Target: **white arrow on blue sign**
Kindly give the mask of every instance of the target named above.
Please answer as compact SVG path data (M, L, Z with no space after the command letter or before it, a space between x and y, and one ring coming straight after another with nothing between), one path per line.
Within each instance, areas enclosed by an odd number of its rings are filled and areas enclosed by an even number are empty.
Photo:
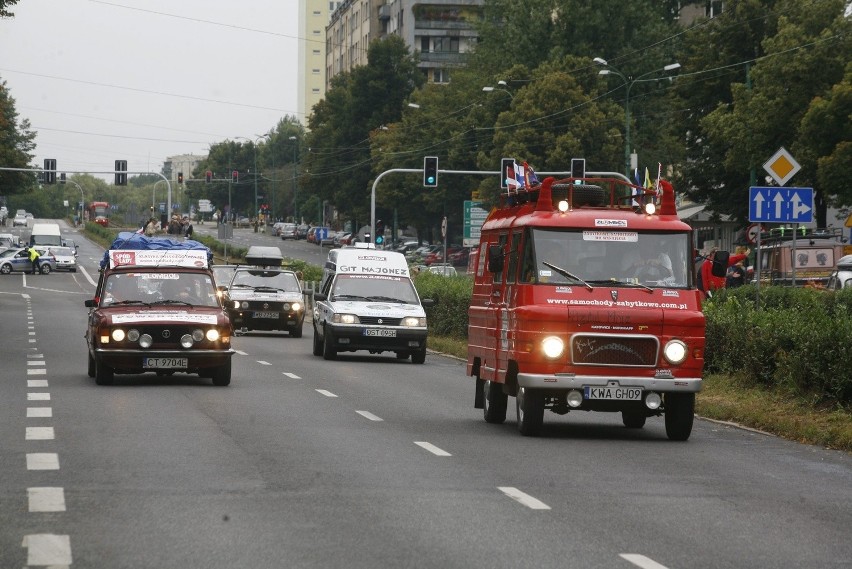
M760 223L812 223L814 205L813 188L781 187L750 187L749 221Z

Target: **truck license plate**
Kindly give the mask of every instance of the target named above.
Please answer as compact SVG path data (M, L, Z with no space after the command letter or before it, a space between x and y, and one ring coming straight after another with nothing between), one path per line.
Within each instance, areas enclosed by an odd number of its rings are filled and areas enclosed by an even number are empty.
M586 386L584 389L584 399L611 400L641 400L642 392L642 388L626 387L596 387Z
M396 337L396 330L390 329L364 329L364 336L381 337Z
M143 368L148 369L183 369L187 368L188 362L187 358L181 358L163 357L159 358L153 357L144 358L143 363Z
M276 319L280 316L278 312L255 312L254 315L255 318Z

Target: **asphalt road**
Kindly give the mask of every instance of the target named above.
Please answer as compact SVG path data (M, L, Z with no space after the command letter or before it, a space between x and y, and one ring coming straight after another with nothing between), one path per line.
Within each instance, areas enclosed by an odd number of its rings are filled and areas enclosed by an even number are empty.
M463 362L430 353L424 366L361 353L329 362L311 355L311 325L300 340L277 334L254 334L236 338L232 385L222 389L194 376L117 376L115 386L99 387L86 374L84 299L92 295L101 251L81 238L79 273L0 276L0 328L4 337L0 389L0 567L147 568L185 567L506 568L852 568L852 456L699 419L688 443L668 442L661 418L651 419L643 430L625 430L618 416L597 414L546 415L544 437L526 438L518 435L512 411L504 425L487 425L473 405L474 380L465 376Z

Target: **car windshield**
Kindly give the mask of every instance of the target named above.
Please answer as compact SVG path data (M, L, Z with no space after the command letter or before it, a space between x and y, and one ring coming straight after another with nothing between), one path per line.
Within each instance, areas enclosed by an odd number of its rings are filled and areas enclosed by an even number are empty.
M238 288L272 288L286 292L301 292L300 286L295 274L291 272L285 272L269 270L240 270L235 273L231 286Z
M331 300L354 300L396 302L407 304L419 304L418 297L410 279L397 277L357 275L337 275L331 294Z
M54 255L59 256L73 256L73 252L70 248L66 247L52 247L48 250Z
M122 304L182 304L211 307L218 306L218 299L212 279L209 274L180 272L168 273L141 272L137 273L128 272L109 275L106 279L101 297L101 307Z

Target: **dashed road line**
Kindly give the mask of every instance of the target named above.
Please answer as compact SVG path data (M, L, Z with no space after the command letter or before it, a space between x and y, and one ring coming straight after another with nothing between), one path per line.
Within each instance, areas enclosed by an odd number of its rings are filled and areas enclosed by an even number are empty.
M316 389L317 392L327 397L334 398L339 397L335 394L327 390L321 389Z
M24 536L22 546L28 549L27 560L27 566L70 566L72 562L70 543L69 535L43 534L32 534Z
M59 470L59 461L57 453L27 453L26 458L27 470Z
M52 417L52 407L28 407L26 417L31 418L48 418Z
M55 438L54 427L26 427L26 433L25 440L52 440Z
M447 457L452 455L446 451L430 443L422 441L415 441L414 445L415 444L437 456Z
M550 510L551 507L537 499L525 493L514 487L498 487L499 490L509 497L515 500L523 505L535 510Z
M60 487L32 487L27 489L29 510L31 512L62 512L66 511L64 489Z
M35 368L31 369L27 369L27 375L46 375L46 369L40 368Z
M287 372L282 372L282 374L289 378L294 379L301 379L301 377L293 373Z
M633 564L643 569L667 569L666 567L643 555L639 554L629 554L623 553L618 555Z
M243 356L247 356L249 354L245 352L240 350L235 350L235 354L236 353Z
M262 365L273 365L269 362L261 360L257 360L257 364L258 363Z
M27 366L44 366L47 364L42 360L33 360L27 362Z
M28 392L27 395L27 401L49 401L51 398L50 393L44 392Z
M48 387L48 380L38 379L27 379L27 387L29 388Z
M372 421L379 422L383 421L383 419L370 412L361 410L356 410L356 413Z

